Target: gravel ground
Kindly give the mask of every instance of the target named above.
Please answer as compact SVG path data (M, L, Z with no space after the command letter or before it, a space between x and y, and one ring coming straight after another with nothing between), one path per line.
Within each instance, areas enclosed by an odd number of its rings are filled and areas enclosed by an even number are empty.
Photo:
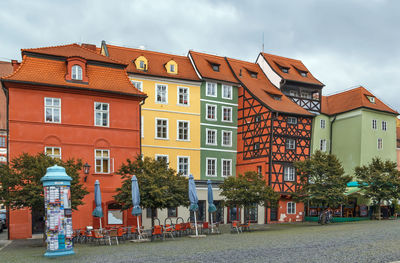
M116 246L77 245L75 249L76 255L57 259L47 259L43 257L44 249L36 244L21 243L15 241L0 252L0 262L136 262L325 262L388 262L400 260L400 220L393 221L366 221L350 223L338 223L322 226L310 223L277 225L271 226L268 230L239 234L226 234L211 236L201 239L192 239L187 237L149 243L126 243Z

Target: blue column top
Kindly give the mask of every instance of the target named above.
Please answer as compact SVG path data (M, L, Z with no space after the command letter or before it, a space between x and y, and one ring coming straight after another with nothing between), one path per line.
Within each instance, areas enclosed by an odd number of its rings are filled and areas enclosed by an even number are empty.
M72 181L72 178L66 174L65 169L66 168L56 165L53 166L48 168L47 169L46 175L41 178L41 182L43 182L43 186L50 186L55 185L59 186L61 185L70 186L70 181Z

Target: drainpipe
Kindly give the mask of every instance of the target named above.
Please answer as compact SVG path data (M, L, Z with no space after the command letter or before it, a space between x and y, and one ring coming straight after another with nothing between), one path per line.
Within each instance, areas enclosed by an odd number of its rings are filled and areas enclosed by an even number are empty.
M0 84L3 90L4 94L6 98L6 130L7 142L6 140L7 148L7 152L6 156L7 160L7 167L9 164L9 155L10 157L9 150L9 93L7 89L5 88L5 84L2 80ZM6 208L7 213L6 211L7 230L8 240L10 240L10 212L10 208L8 205Z
M139 139L140 145L139 152L141 156L142 154L142 113L141 115L142 109L142 105L146 104L145 103L145 99L141 101L139 105L139 116L140 130L140 134Z
M330 146L329 153L332 154L332 138L333 124L335 121L337 116L336 114L333 118L333 119L330 124L330 138L329 136L330 142Z

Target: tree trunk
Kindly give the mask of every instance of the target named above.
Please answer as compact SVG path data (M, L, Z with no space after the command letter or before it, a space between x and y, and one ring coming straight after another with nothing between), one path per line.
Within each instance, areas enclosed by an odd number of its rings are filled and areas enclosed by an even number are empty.
M378 220L381 220L381 200L379 200L378 203Z
M154 227L154 222L156 211L156 209L155 208L151 208L151 227L152 225L151 230L151 241L155 240L154 239L153 234L152 235Z

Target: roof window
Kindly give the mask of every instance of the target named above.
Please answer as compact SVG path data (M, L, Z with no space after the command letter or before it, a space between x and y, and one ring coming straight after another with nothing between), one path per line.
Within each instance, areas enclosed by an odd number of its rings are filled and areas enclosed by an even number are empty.
M148 61L144 56L140 56L134 60L134 63L137 69L140 70L147 71L148 67Z
M221 71L220 70L220 66L221 65L217 64L212 63L211 65L213 70L217 72Z
M300 75L303 77L307 77L307 72L303 71L300 71Z
M282 67L280 68L283 73L289 73L289 69L290 68Z
M367 98L370 102L371 103L375 104L375 97L367 95L366 96Z
M71 70L72 70L71 78L74 80L82 80L82 67L78 65L73 65Z
M167 73L172 74L178 74L178 65L172 58L170 61L165 64L165 68L167 72Z

